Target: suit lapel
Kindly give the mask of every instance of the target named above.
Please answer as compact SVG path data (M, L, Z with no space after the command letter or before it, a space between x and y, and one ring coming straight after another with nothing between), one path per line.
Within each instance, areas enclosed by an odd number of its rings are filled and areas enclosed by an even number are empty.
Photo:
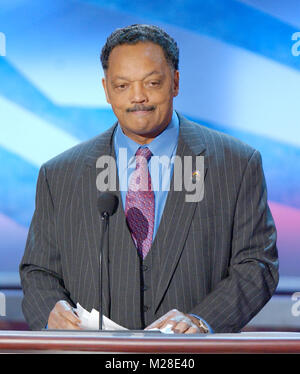
M93 305L98 308L98 300L100 280L99 278L100 262L99 252L100 250L100 242L102 233L100 219L97 207L97 201L99 194L96 184L97 173L96 166L97 159L102 156L106 156L111 154L111 146L112 138L115 126L114 126L96 138L88 152L83 163L83 168L79 184L79 201L82 202L80 213L84 228L83 232L85 233L84 237L86 242L86 255L90 264L91 274L89 274L92 283L95 283L94 288L96 291L96 295L94 295L94 300ZM105 315L108 315L109 311L109 288L104 286L103 293L103 310ZM107 254L104 254L103 259L103 278L104 280L108 278L108 268L106 258Z
M161 301L167 289L181 255L184 245L193 217L197 202L186 202L186 195L188 192L183 189L182 191L174 191L174 172L170 188L158 231L154 241L153 246L158 248L156 252L159 257L158 265L160 266L155 299L155 311L159 306ZM183 162L185 156L190 156L192 159L192 170L196 171L196 156L204 155L205 149L201 139L197 133L193 131L193 126L188 125L188 121L179 115L180 123L180 130L176 155L180 157ZM206 175L207 166L204 161L204 175Z

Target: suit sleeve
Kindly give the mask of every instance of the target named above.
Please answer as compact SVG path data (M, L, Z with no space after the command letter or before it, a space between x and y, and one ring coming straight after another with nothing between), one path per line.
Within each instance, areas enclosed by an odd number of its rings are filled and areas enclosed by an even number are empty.
M271 297L275 290L278 283L278 257L276 243L276 228L267 203L267 193L261 158L259 151L254 151L244 172L237 199L232 234L231 256L227 276L220 281L215 289L198 305L190 312L198 315L206 321L215 332L238 332L256 315Z
M39 330L43 328L47 325L48 317L56 302L60 300L65 300L72 304L67 291L64 287L61 266L59 246L57 241L55 220L54 215L54 206L46 174L46 169L43 165L40 170L37 185L35 210L29 230L25 251L20 266L20 273L21 283L24 295L22 303L22 307L25 318L30 328L34 330Z

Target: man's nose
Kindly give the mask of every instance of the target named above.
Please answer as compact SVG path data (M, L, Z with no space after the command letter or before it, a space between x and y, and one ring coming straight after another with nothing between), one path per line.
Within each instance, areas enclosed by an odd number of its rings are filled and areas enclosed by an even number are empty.
M148 101L147 95L145 89L145 88L142 82L134 82L134 84L132 84L131 91L131 98L130 98L132 103L143 103Z

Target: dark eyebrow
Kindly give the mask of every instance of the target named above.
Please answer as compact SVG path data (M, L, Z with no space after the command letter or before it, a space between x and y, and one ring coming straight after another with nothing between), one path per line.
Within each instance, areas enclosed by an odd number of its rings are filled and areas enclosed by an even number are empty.
M148 77L152 75L157 74L162 75L162 73L158 71L155 70L151 72L146 74L141 80L143 80ZM128 78L120 76L117 76L113 78L115 79L113 80L118 79L125 80L127 81L131 81Z

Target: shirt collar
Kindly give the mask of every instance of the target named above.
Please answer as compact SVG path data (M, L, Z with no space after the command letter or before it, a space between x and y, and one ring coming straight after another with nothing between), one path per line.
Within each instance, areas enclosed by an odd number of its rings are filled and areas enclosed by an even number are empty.
M179 120L177 115L175 111L173 111L172 119L164 131L152 140L149 144L143 145L136 142L124 134L119 123L118 123L114 138L114 143L116 154L118 160L119 154L119 148L127 148L127 154L128 166L135 162L135 153L139 147L148 147L154 156L166 156L170 159L175 152L176 146L177 148L179 129Z

